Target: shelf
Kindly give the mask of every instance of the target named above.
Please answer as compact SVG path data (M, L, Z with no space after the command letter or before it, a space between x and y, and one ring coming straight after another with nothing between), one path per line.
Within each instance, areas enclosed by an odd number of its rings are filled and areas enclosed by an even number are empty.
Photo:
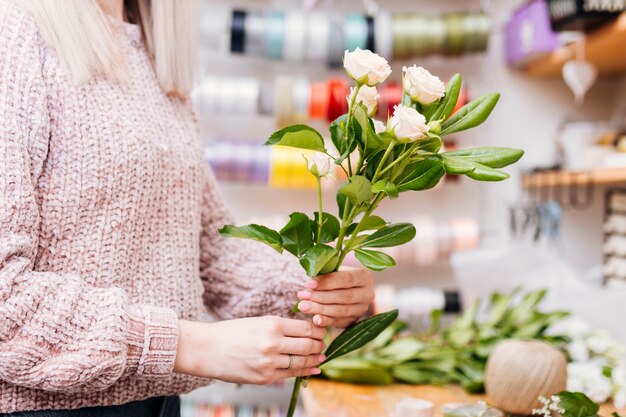
M522 181L524 188L538 188L575 185L587 185L591 183L595 185L606 185L611 184L626 183L626 168L600 168L589 171L574 172L564 171L551 171L534 174L530 174L523 177Z
M626 47L626 12L620 15L617 19L587 36L585 48L585 58L597 66L600 75L613 75L626 72L626 55L624 51ZM525 72L530 75L539 77L560 76L564 63L574 57L575 44L560 48L548 55L537 59L526 67Z

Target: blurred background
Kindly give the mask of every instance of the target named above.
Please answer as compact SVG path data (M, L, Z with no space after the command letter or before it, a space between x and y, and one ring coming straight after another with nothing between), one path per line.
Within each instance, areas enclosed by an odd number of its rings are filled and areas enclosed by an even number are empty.
M500 183L477 183L463 177L449 178L433 190L405 195L380 209L384 219L414 222L418 232L414 241L392 253L400 266L376 275L378 310L400 306L402 318L417 328L427 324L431 309L442 309L451 314L494 291L547 288L544 308L570 310L594 327L609 330L617 340L626 341L626 330L621 324L626 314L626 125L626 3L618 0L448 0L426 1L404 0L261 0L233 1L201 0L198 17L201 73L193 95L202 125L207 160L214 168L228 202L240 224L255 222L271 226L282 225L291 211L315 211L315 188L299 151L277 150L260 146L274 130L301 121L327 133L328 122L345 111L348 80L340 63L345 49L369 48L388 59L394 72L381 92L378 119L385 120L401 96L400 78L402 66L419 65L446 81L457 72L464 76L463 100L467 101L494 90L503 95L489 120L478 128L457 134L445 144L447 149L475 146L506 146L526 150L521 162L507 169L512 178ZM188 416L202 403L223 404L240 403L252 407L235 415L272 415L272 403L284 401L287 387L241 389L217 384L193 394L186 404ZM327 184L327 200L334 199L335 185Z

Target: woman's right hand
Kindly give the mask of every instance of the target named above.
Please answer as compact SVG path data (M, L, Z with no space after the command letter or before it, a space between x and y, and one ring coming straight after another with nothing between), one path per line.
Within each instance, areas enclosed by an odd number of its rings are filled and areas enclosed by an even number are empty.
M174 371L195 376L217 379L228 382L247 384L269 384L288 377L317 375L321 372L317 367L325 358L321 353L325 346L322 341L327 331L307 321L267 316L230 320L212 323L193 322L181 320L179 324L179 342ZM290 355L294 355L291 369L287 369L290 363Z

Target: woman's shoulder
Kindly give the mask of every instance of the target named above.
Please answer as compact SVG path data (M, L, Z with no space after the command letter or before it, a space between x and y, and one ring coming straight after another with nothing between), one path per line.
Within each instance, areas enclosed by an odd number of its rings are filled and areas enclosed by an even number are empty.
M42 63L46 44L34 16L16 0L0 0L0 69L4 66L24 65Z
M26 34L38 33L38 28L34 18L30 12L25 9L16 0L0 0L0 37L5 37L11 33L22 32Z

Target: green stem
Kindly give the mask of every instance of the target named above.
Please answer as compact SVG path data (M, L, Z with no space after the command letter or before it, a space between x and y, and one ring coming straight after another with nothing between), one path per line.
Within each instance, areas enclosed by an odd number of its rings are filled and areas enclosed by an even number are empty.
M318 207L319 212L318 213L318 226L317 243L319 244L321 239L323 222L323 214L322 195L321 178L318 176L316 176L317 187Z
M353 110L356 100L358 93L362 86L361 84L357 84L353 95L352 95L347 116L343 134L344 140L348 143L347 137L348 131L348 127L350 123L353 114ZM347 159L348 164L348 168L349 176L353 175L350 158L349 155Z
M377 194L372 203L367 210L362 218L357 225L350 238L346 244L345 248L341 252L338 263L338 267L341 265L345 257L350 251L352 249L352 245L358 234L363 226L365 221L371 214L375 209L383 198L385 194L381 192Z
M383 175L400 162L401 162L411 156L412 152L418 148L417 141L415 144L410 147L408 152L403 152L399 158L395 160L386 167L380 172L380 175Z
M371 182L375 183L377 179L386 160L393 150L395 143L394 141L391 141L384 154L376 170Z
M295 380L294 386L292 391L291 398L287 414L287 417L293 417L298 401L299 396L299 392L302 380L302 378L300 377L296 377Z

